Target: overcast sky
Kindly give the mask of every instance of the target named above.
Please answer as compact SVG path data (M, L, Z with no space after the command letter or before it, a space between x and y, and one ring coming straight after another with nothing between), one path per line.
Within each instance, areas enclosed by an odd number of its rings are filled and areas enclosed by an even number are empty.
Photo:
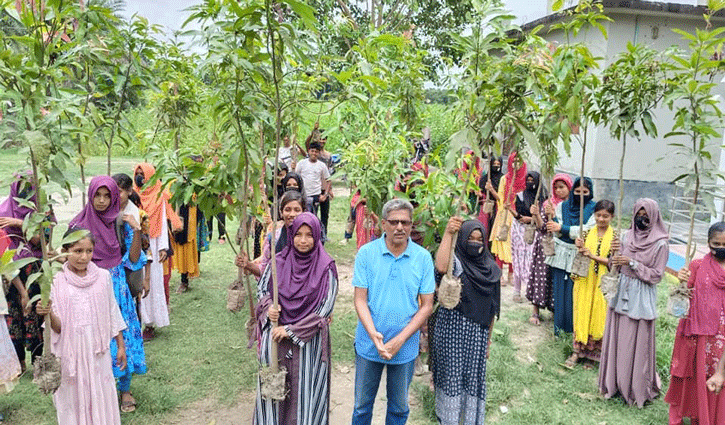
M128 17L135 13L137 13L147 18L153 23L159 24L167 28L169 33L180 30L183 23L190 13L182 11L190 6L201 3L202 0L126 0L126 10L124 15ZM542 17L547 14L547 0L503 0L506 7L514 13L518 18L517 23L522 24ZM697 4L698 0L676 0L677 3L693 4ZM567 0L567 3L573 3L573 0ZM653 1L664 1L662 0L650 0Z
M126 9L122 14L129 19L134 13L146 17L151 23L160 25L166 28L168 33L180 30L183 23L188 17L190 12L183 10L189 7L201 3L201 0L126 0Z
M149 19L152 23L161 25L166 28L168 33L180 30L183 23L189 15L189 12L183 12L187 7L201 3L201 0L126 0L126 9L123 13L124 16L129 17L136 13ZM504 2L509 9L519 18L519 23L524 23L530 20L538 18L546 14L547 0L505 0Z

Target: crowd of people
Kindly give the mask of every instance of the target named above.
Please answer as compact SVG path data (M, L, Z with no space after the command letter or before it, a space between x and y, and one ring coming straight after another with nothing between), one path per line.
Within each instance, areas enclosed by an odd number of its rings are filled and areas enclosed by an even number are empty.
M495 322L500 314L502 287L511 284L513 303L531 302L530 326L541 326L543 310L551 311L555 336L572 335L572 355L562 360L564 368L599 368L598 390L605 398L618 397L641 409L660 394L662 384L656 368L655 327L657 316L657 285L664 275L669 253L668 234L657 203L645 197L635 201L631 223L621 235L612 227L616 205L607 199L595 201L592 179L556 174L549 189L521 157L512 151L503 170L504 158L477 159L469 152L470 163L457 172L475 175L479 190L469 192L463 216L441 217L447 224L436 249L424 246L416 236L415 207L408 199L390 199L379 212L367 209L364 193L353 189L345 238L358 237L352 282L358 323L355 333L355 372L353 424L370 424L382 372L386 370L386 424L405 424L409 414L408 392L422 351L427 349L437 420L442 424L484 424L486 409L486 370ZM10 195L0 206L0 250L15 249L14 259L35 258L15 274L0 302L0 387L8 391L26 366L26 349L34 360L42 353L45 342L62 363L62 382L53 397L59 424L97 423L120 424L120 412L133 412L132 377L148 371L144 343L169 323L169 288L172 268L182 276L178 292L189 290L189 279L198 276L200 252L208 249L210 224L194 204L171 206L169 193L159 180L149 183L156 169L144 162L127 174L93 177L88 187L88 202L69 223L62 270L55 275L48 305L30 299L41 291L36 282L26 283L39 268L46 233L26 240L21 227L36 193L30 174L17 175L10 188ZM332 187L323 131L316 127L303 148L286 142L277 159L280 172L269 182L270 198L261 209L277 209L279 222L241 224L255 229L256 253L240 252L235 265L257 278L254 337L261 366L277 363L286 370L285 395L281 401L264 396L264 381L258 380L254 424L326 424L330 422L331 348L329 327L340 283L335 262L325 249ZM715 223L708 232L709 253L680 270L677 277L690 288L690 312L680 320L673 349L670 386L664 400L670 405L669 423L725 423L725 396L720 391L725 381L725 223ZM460 292L446 308L435 292L458 284ZM226 242L225 220L219 217L219 243ZM51 330L51 341L43 341L43 320ZM612 289L602 282L613 275L616 280ZM415 185L401 177L402 191Z

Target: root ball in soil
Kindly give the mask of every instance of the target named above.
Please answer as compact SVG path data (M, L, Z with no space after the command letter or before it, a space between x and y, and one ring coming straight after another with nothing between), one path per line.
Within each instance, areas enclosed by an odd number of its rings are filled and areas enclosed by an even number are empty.
M61 365L59 359L52 353L45 353L35 361L34 368L34 377L33 381L38 387L40 391L47 395L55 392L59 387L61 383Z
M260 391L263 398L280 401L280 400L284 400L287 394L286 381L287 369L281 366L280 365L278 372L273 372L268 366L264 366L259 369Z

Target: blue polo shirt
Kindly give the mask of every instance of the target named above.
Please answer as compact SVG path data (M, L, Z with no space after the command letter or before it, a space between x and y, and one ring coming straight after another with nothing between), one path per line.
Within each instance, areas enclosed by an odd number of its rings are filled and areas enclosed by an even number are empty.
M384 236L361 246L356 257L352 282L353 286L367 289L368 304L375 327L384 337L384 342L387 342L402 331L419 309L418 294L433 294L435 287L433 262L430 253L409 238L407 248L398 258L387 249ZM359 319L354 342L357 354L370 361L392 364L403 364L414 360L418 354L419 346L419 331L412 335L403 345L397 354L390 360L385 360L380 357L374 344Z

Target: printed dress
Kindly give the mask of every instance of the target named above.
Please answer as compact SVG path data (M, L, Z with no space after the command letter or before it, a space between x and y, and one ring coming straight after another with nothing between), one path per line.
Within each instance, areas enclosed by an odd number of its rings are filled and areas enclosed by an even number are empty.
M447 425L468 424L484 424L487 385L486 387L486 369L488 352L489 328L473 321L457 310L438 307L432 333L431 363L436 397L436 414L441 424ZM453 275L461 277L463 270L460 261L455 257ZM438 350L437 347L446 347Z
M546 232L546 223L549 221L543 211L543 204L539 211L543 222L543 227L536 232L534 244L533 244L531 269L526 290L526 298L534 305L540 308L545 308L551 311L554 311L553 291L552 282L549 267L545 262L546 258L544 254L542 242Z
M136 301L132 296L127 283L124 265L131 266L130 269L140 269L146 262L146 256L142 253L136 263L130 263L128 250L123 257L122 263L110 270L115 297L127 327L123 332L124 341L127 359L127 367L122 372L114 362L113 366L114 376L119 377L131 374L146 374L146 361L140 322L137 314ZM125 229L125 245L130 248L133 238L133 231L128 223L124 223ZM114 360L118 349L116 339L111 339L111 355Z

